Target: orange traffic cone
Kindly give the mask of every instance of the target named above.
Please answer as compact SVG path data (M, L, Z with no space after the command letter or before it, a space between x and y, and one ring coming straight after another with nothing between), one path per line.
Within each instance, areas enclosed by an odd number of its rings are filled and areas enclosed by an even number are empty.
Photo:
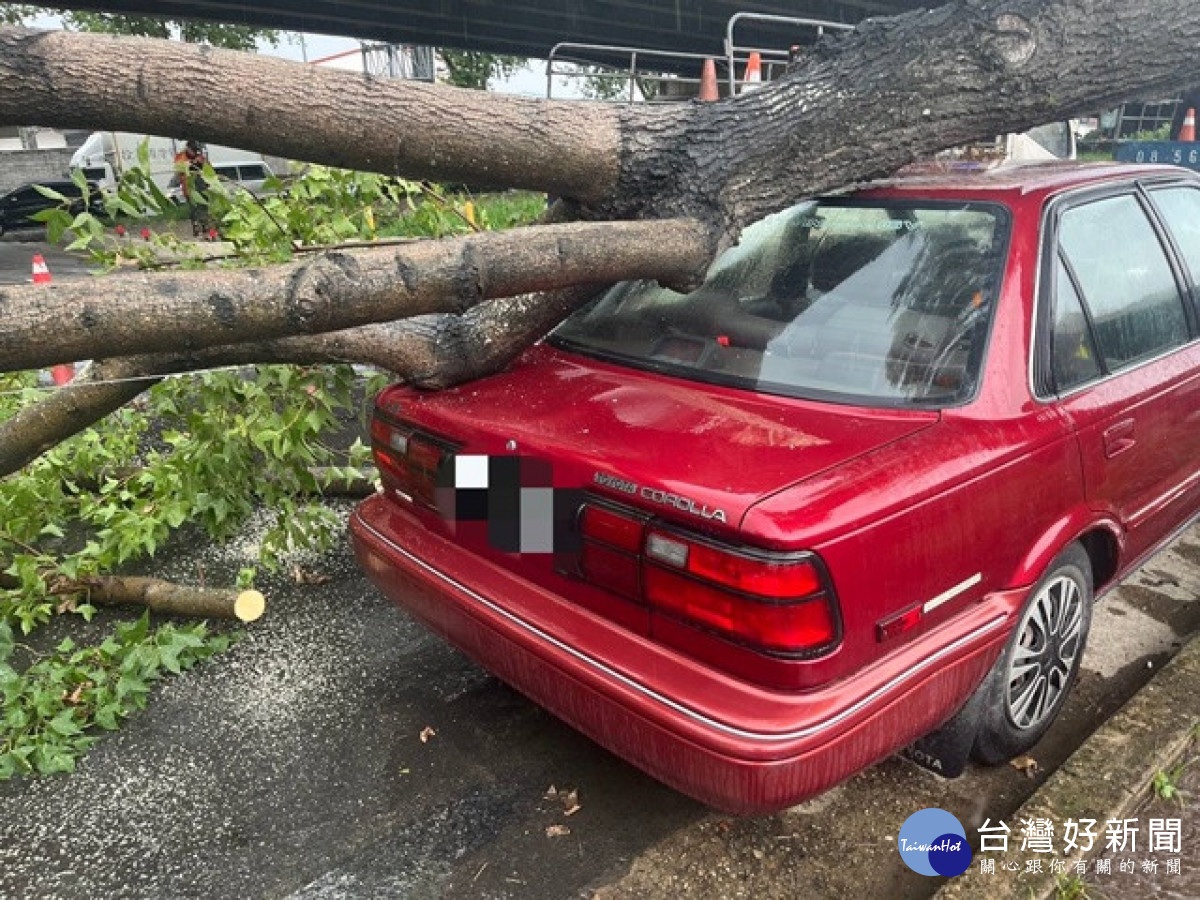
M51 274L45 261L43 256L36 252L32 257L32 283L37 284L51 283L52 279Z
M703 62L698 98L702 101L715 101L719 99L715 63L713 59L709 58Z
M762 79L762 67L761 56L759 52L755 51L750 53L744 73L742 93L753 90L760 86Z
M1184 142L1194 142L1196 139L1196 131L1195 112L1194 108L1189 107L1186 112L1177 140Z
M32 280L34 284L48 284L52 282L52 277L44 258L41 254L35 253L32 258ZM74 379L74 368L73 364L54 365L51 369L51 376L53 383L57 386L62 386Z

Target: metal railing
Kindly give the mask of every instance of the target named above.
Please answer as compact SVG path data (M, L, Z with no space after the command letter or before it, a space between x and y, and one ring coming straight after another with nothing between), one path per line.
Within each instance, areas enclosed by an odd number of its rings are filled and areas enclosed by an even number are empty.
M763 73L763 79L768 81L774 67L787 65L790 59L790 49L762 48L736 45L734 37L735 29L741 23L751 21L790 25L815 29L818 37L822 36L826 30L853 30L853 25L826 20L746 12L734 14L728 21L724 44L728 83L731 94L737 93L738 86L745 83L737 79L736 73L739 62L744 67L751 53L758 52L766 69Z
M625 102L637 102L640 82L659 84L699 85L700 77L668 75L653 68L653 60L696 62L697 73L705 60L714 59L710 55L675 51L664 51L648 48L569 42L560 42L553 47L548 55L546 69L546 96L553 99L554 77L569 79L628 80L629 86ZM628 59L628 65L613 65L597 61L599 57L619 57ZM581 66L593 67L597 66L611 71L580 71ZM683 97L661 98L657 97L648 99L687 99ZM639 68L648 64L651 68Z
M717 77L727 82L730 94L736 94L745 81L737 77L738 66L744 67L751 53L758 53L764 64L763 80L769 80L777 67L785 67L790 60L791 49L742 46L735 43L735 32L740 23L755 22L794 26L800 29L814 29L818 38L828 31L853 30L853 25L827 20L746 12L734 14L727 22L724 44L724 58L697 53L657 50L650 48L572 42L560 42L551 49L546 64L546 97L553 98L554 78L628 81L628 90L623 102L637 102L639 83L698 85L701 78L662 74L654 69L654 61L673 63L681 61L694 62L698 73L704 61L710 59L726 70ZM607 57L622 59L618 65L599 61ZM659 97L642 99L687 99L679 96Z

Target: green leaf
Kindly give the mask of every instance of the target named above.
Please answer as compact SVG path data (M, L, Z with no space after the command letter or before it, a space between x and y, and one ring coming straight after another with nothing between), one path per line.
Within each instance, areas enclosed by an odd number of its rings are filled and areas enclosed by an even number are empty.
M80 734L82 730L74 720L74 711L71 709L65 709L48 722L48 728L60 735L65 736L72 736Z
M111 703L100 707L96 710L95 717L95 721L97 725L106 730L112 731L118 729L121 716L121 708L119 704Z
M34 189L44 197L64 203L69 202L66 196L59 192L42 184L35 184Z

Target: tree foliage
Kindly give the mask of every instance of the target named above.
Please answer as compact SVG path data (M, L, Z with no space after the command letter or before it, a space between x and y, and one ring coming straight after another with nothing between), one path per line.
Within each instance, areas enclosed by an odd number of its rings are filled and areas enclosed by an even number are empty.
M491 80L495 78L507 78L527 63L524 57L491 54L482 52L458 50L444 48L438 51L447 69L447 80L449 84L459 87L486 91Z
M159 17L71 10L61 14L64 25L70 30L161 38L208 45L233 50L254 51L260 40L276 46L281 36L277 30L241 25L211 22L197 19L169 19ZM38 15L60 15L58 10L26 4L5 4L0 5L0 24L16 25L23 24Z

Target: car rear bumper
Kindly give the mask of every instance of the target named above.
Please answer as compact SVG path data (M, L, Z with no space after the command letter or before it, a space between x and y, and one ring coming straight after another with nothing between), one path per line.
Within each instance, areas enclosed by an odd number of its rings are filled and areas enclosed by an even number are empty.
M748 685L626 631L425 529L414 517L380 494L363 502L350 519L352 543L362 567L385 594L503 680L602 745L666 783L714 807L743 814L775 811L813 796L939 726L971 694L996 659L1025 592L995 593L935 631L896 649L883 660L830 685L802 692L775 691Z

